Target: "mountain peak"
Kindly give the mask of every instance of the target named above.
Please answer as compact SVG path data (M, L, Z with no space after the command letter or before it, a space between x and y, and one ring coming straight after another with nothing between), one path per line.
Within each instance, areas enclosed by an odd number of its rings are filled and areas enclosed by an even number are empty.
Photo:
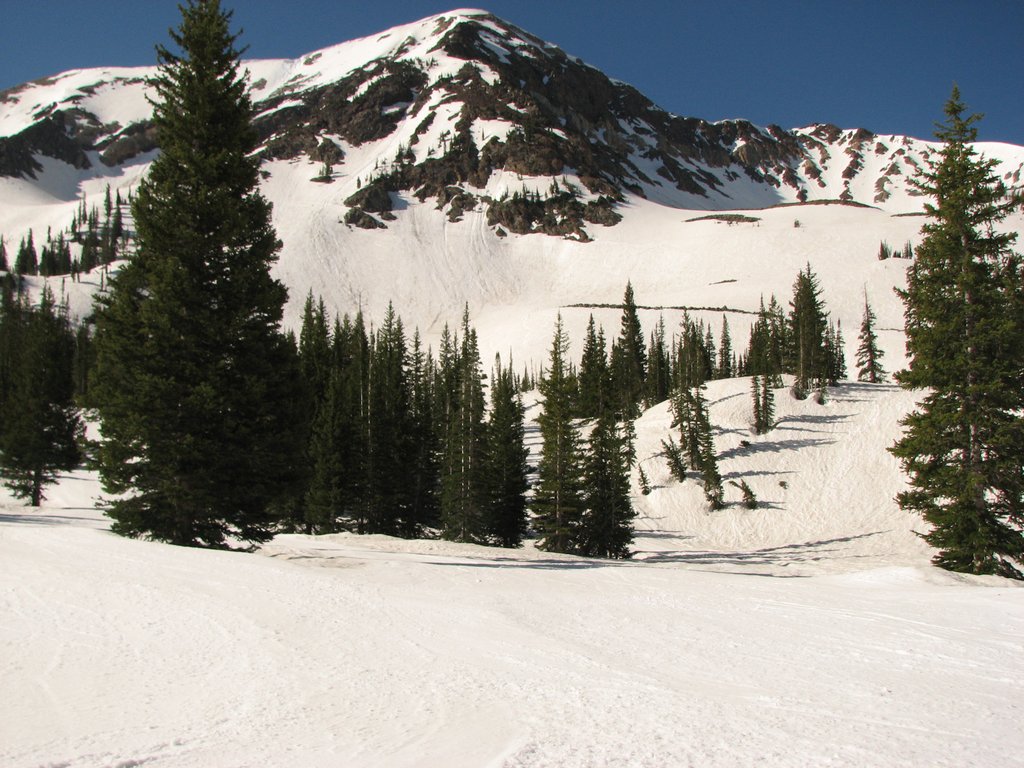
M933 151L929 143L822 124L789 131L776 126L761 128L743 120L708 121L666 113L632 86L612 79L555 46L483 10L470 8L448 11L294 59L246 61L265 162L304 160L327 170L315 180L335 183L349 224L373 229L387 226L402 197L433 201L455 222L465 211L483 207L496 232L542 232L586 241L593 226L617 223L617 207L632 195L675 207L716 210L764 207L780 203L839 200L907 211L921 208L908 181ZM152 68L80 70L0 93L0 176L36 178L46 156L77 169L84 176L103 176L147 163L157 146L146 97ZM1014 147L999 170L1011 187L1020 185L1024 159Z

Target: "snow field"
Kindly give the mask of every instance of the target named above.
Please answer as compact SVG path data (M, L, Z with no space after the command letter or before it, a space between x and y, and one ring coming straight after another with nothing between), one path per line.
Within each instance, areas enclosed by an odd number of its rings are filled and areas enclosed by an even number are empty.
M94 505L100 489L87 472L66 476L38 511L0 495L0 696L8 704L0 724L0 765L152 766L648 766L683 765L983 766L1004 763L1024 746L1019 726L1024 678L1024 591L1004 579L954 576L927 566L929 551L911 532L916 523L891 501L901 482L883 451L912 398L890 386L844 385L823 406L775 391L780 426L762 438L748 435L746 380L726 380L707 388L723 476L746 478L770 508L707 512L696 480L671 485L651 455L669 425L664 405L647 412L638 423L638 452L657 490L635 500L640 513L635 561L613 562L547 554L532 547L506 550L429 540L403 541L384 537L280 535L256 554L193 550L114 537Z

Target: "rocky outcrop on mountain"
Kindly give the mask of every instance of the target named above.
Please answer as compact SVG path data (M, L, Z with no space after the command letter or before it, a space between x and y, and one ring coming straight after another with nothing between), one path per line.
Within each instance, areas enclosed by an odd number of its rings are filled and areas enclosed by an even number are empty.
M620 218L614 209L630 195L652 197L668 205L715 210L830 199L885 206L911 195L907 182L928 159L928 143L825 124L794 130L756 126L744 120L713 122L666 113L630 85L615 81L557 47L483 11L461 11L434 17L290 62L253 62L253 97L264 162L307 160L333 171L312 178L317 181L346 180L338 192L347 210L341 220L352 227L382 228L397 215L396 197L433 201L454 222L471 210L485 210L490 226L514 233L542 233L586 241L593 226L613 226ZM54 91L50 104L25 115L25 126L0 139L0 175L32 178L42 169L38 157L48 156L85 170L98 161L110 167L138 162L159 143L151 122L137 113L122 118L91 108L101 89L145 89L145 74L96 81L81 72L82 85L59 90L63 76L0 94L0 115ZM370 52L354 66L348 45ZM1021 167L1006 169L1007 178L1021 178Z

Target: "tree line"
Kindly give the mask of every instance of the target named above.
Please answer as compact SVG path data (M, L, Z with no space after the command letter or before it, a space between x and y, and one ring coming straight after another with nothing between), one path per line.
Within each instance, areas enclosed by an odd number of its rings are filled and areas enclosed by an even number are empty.
M414 537L432 529L453 540L516 546L527 532L527 475L521 382L497 359L492 370L488 410L477 336L466 312L457 331L446 330L435 359L414 333L411 345L393 306L378 329L368 328L361 315L329 319L323 305L309 296L298 340L280 329L286 289L269 274L280 245L270 221L270 205L258 191L257 136L228 13L214 0L189 0L173 39L182 54L160 47L154 118L162 148L133 204L138 250L112 280L96 311L94 344L75 336L64 309L45 290L37 308L29 305L18 278L7 275L0 327L0 455L5 481L36 504L53 472L75 462L80 424L74 405L75 381L103 428L94 452L115 532L183 544L227 547L235 539L259 544L284 525L314 533L346 529ZM1021 577L1024 495L1024 293L1021 260L995 226L1017 204L971 146L977 131L954 90L939 163L922 177L921 190L935 200L903 292L910 367L896 376L903 387L928 391L893 450L909 475L911 488L897 497L901 506L925 516L940 567ZM632 538L633 422L644 407L669 398L680 441L666 440L665 456L678 480L697 473L711 509L724 504L704 386L712 377L751 376L752 430L762 433L774 427L774 391L789 374L794 396L826 398L828 388L847 376L842 328L830 319L809 264L797 275L787 313L774 297L759 310L746 351L737 355L725 317L717 346L710 327L687 316L669 341L662 320L645 343L630 285L626 285L620 330L607 355L604 332L590 319L578 369L569 361L569 340L559 317L546 366L537 383L544 406L538 422L543 444L531 506L542 549L626 558ZM872 311L866 295L856 364L861 381L884 381Z

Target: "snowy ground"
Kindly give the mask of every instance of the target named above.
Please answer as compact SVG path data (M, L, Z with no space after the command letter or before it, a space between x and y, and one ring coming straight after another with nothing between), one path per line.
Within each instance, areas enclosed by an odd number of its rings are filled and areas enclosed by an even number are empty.
M117 538L94 508L96 479L79 472L64 479L40 511L0 498L0 765L9 766L822 766L1012 765L1024 750L1024 591L1005 580L956 577L929 567L927 550L892 501L901 479L884 451L911 400L894 388L844 387L824 407L777 392L780 427L759 439L744 433L746 382L715 382L709 391L724 476L747 479L767 508L705 513L696 484L671 485L653 454L669 418L663 408L652 409L638 424L638 452L657 490L639 500L637 559L618 563L428 541L404 542L383 537L279 536L259 554L200 551Z

